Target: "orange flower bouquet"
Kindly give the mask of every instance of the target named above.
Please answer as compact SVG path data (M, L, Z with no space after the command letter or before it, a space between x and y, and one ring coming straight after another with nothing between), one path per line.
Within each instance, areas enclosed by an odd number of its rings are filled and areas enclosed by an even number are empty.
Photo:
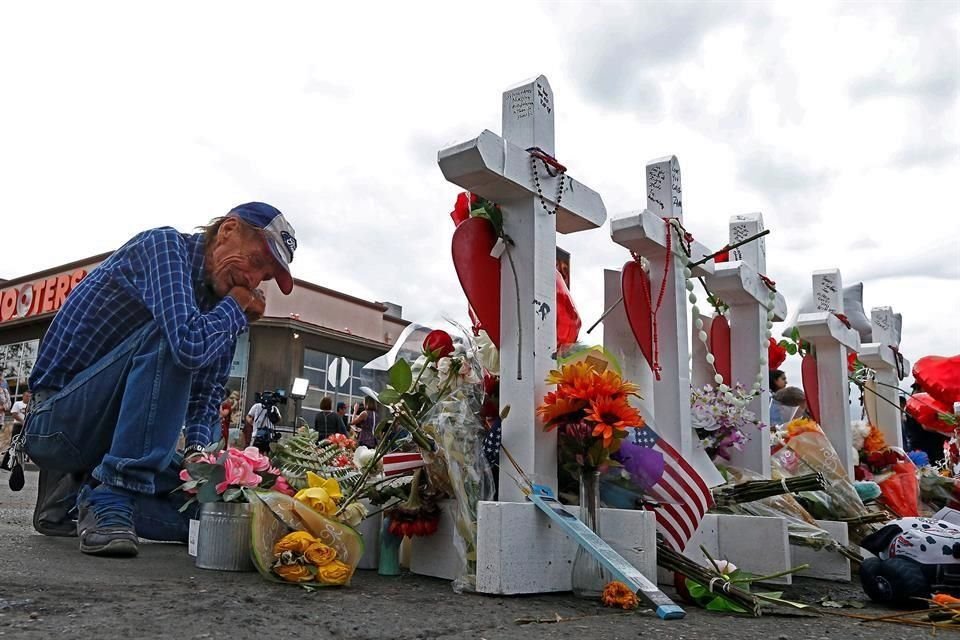
M546 431L557 429L560 457L564 468L576 476L585 472L604 471L614 462L610 456L618 450L628 428L642 426L644 421L628 401L629 396L637 396L638 388L632 383L624 381L619 374L609 368L599 371L597 365L589 359L561 366L559 370L551 371L546 383L556 386L556 390L547 393L536 413L542 417Z

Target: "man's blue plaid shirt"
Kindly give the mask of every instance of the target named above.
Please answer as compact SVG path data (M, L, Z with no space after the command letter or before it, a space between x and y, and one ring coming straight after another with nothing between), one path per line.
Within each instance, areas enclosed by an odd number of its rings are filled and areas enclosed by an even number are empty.
M239 305L230 295L218 301L204 282L204 234L184 235L169 226L141 232L115 252L74 288L55 317L42 342L30 379L30 388L60 390L77 374L95 363L145 323L155 321L170 344L173 357L180 366L195 372L185 423L187 444L208 444L213 427L219 423L218 409L223 397L238 336L249 324Z

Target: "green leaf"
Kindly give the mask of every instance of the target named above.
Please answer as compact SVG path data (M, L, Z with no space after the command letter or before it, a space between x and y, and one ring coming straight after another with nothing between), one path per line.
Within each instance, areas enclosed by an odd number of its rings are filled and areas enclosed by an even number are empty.
M230 487L224 492L223 497L223 501L226 502L236 501L243 493L242 487Z
M215 465L204 463L188 463L185 467L192 478L197 480L209 478L215 468Z
M787 344L785 348L790 355L796 355L798 350L796 345L792 343L788 344Z
M388 386L381 391L379 395L379 399L382 404L389 405L395 404L400 401L401 397L400 393L392 387Z
M795 326L791 329L790 335L791 339L795 341L799 341L800 339L800 335L799 328Z
M409 363L405 360L401 358L388 370L390 385L400 394L406 393L410 389L412 382L412 372Z
M202 485L197 495L197 500L202 503L213 502L219 501L220 497L216 490L216 485L225 480L225 469L221 466L216 466L207 482Z

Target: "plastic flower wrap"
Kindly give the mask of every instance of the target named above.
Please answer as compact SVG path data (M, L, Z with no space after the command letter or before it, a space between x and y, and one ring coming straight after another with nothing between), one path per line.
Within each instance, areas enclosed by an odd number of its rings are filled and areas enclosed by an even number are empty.
M317 512L305 503L286 495L270 492L257 494L252 503L252 554L255 566L265 579L275 582L293 583L308 586L336 586L348 584L363 553L363 538L352 528Z
M460 373L467 384L460 384L436 403L423 419L424 430L436 436L439 447L438 452L444 461L448 489L455 499L454 512L455 535L454 544L461 561L460 575L454 582L454 591L473 590L476 585L477 507L480 500L493 500L495 493L495 483L490 465L484 454L483 444L486 432L480 417L483 387L479 382L479 365L474 359L465 359L466 363L476 367L472 375Z
M785 519L787 523L788 533L791 543L821 549L835 550L839 544L829 532L818 526L813 518L791 494L784 494L754 501L725 505L724 510L732 514L774 517ZM749 470L727 467L725 471L732 485L752 480L764 479L761 475ZM780 479L775 473L774 481Z
M814 517L822 519L837 519L858 517L866 514L866 508L849 479L847 473L830 441L817 424L809 419L797 419L784 426L783 446L771 456L776 470L784 477L791 477L815 471L822 474L827 487L825 491L815 492L803 492Z

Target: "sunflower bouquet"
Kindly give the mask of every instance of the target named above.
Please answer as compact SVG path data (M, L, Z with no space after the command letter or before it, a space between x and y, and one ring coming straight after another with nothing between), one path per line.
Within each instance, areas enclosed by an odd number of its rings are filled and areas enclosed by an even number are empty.
M551 371L546 381L557 389L547 393L536 412L542 417L546 431L557 429L560 460L564 469L574 475L605 470L616 463L610 456L619 450L628 428L642 426L643 421L637 410L630 405L628 400L630 396L639 397L637 386L624 380L614 370L588 359L561 366L559 370Z

